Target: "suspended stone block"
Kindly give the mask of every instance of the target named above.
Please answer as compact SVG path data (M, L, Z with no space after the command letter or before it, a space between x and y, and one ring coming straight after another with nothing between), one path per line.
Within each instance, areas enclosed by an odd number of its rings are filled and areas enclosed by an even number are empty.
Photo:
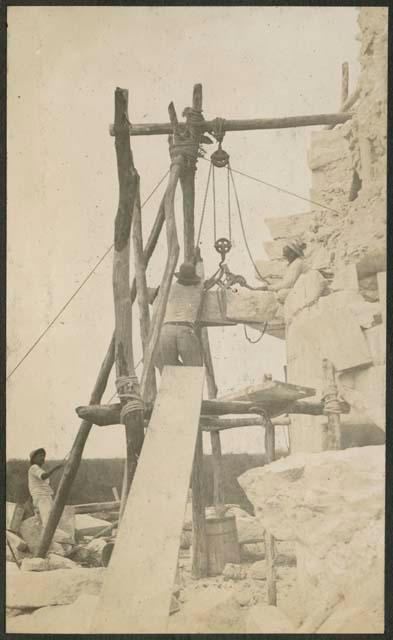
M245 290L240 288L236 291L226 291L226 306L227 318L233 321L240 322L262 322L274 319L278 306L274 292L256 291Z
M224 293L219 290L214 290L212 291L207 291L204 295L200 320L201 326L217 326L236 325L236 321L230 321L226 316L226 301Z

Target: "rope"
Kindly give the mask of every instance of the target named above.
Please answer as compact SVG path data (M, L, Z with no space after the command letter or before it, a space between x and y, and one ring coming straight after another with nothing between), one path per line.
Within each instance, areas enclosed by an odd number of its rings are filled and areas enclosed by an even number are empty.
M265 334L268 325L268 321L265 321L264 326L262 330L258 330L261 332L260 333L259 337L255 340L251 340L251 339L247 333L247 328L245 324L243 324L244 334L249 343L253 344L257 344L263 337Z
M136 395L131 399L122 407L120 415L120 422L123 424L128 415L132 413L139 412L144 410L144 404L140 396Z
M228 217L229 233L229 237L230 243L232 240L232 234L231 213L231 208L230 187L230 169L229 164L228 162L227 169L227 191L228 211Z
M326 414L330 413L335 414L340 414L341 412L340 402L337 397L337 389L336 385L329 385L323 390L322 400L324 403L324 413Z
M232 172L262 184L269 187L273 188L286 194L297 198L333 212L340 215L343 213L331 207L327 206L305 197L297 194L286 189L265 181L261 179L235 169L231 168ZM208 162L210 161L206 158L202 158Z
M116 380L117 395L121 398L133 397L134 394L133 387L139 384L138 376L134 375L128 375L126 376L119 376Z
M208 191L211 177L212 169L213 165L210 162L209 170L206 187L204 197L203 205L200 222L196 246L198 246L200 242L201 233L204 220Z
M213 196L213 211L214 231L214 241L215 243L217 239L216 218L216 202L215 181L215 168L213 163L213 167L212 174L213 180L212 182L213 188L212 192Z
M34 349L59 318L72 301L94 273L95 271L109 254L113 248L113 243L98 261L87 275L82 282L56 315L34 342L5 379L8 381L15 372ZM157 190L159 187L169 174L169 170L168 170L141 205L141 209L144 207Z
M265 280L259 270L253 257L247 240L243 219L241 211L239 199L232 171L232 168L228 164L228 169L230 174L235 195L239 217L240 222L244 241L246 248L248 254L251 262L253 265L256 272L262 281Z

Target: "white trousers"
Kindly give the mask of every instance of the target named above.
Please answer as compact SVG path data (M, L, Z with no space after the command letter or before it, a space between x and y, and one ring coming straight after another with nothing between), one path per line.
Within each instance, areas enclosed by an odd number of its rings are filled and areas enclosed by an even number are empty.
M33 498L33 504L36 514L40 517L41 522L44 529L48 521L49 517L53 504L53 500L51 496L37 496ZM53 537L53 540L57 542L69 543L69 536L62 530L57 528Z

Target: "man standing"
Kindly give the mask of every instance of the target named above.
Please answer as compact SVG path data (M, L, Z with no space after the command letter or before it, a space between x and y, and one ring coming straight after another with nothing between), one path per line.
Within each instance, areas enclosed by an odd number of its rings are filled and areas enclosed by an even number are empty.
M29 491L32 498L34 509L39 516L43 527L46 526L53 503L52 497L53 493L49 480L50 476L56 471L65 465L59 464L48 471L44 471L43 466L46 456L46 452L44 448L39 448L31 452L30 457L30 467L28 473L28 481Z
M160 334L157 363L161 371L165 365L203 366L203 359L199 334L199 320L203 297L203 288L204 280L203 265L199 250L196 250L194 262L186 262L181 265L179 271L175 275L177 280L172 284L164 320Z

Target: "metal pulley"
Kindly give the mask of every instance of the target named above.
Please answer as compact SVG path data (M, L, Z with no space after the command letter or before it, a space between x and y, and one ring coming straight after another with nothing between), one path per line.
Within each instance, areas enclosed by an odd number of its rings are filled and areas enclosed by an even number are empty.
M214 247L217 252L221 255L221 258L220 267L224 261L225 261L227 253L231 250L232 246L232 244L230 240L224 237L217 239L214 244Z
M221 146L221 142L220 142L217 150L211 154L211 161L215 167L220 168L222 168L228 165L230 157L228 153L224 150L223 150Z

